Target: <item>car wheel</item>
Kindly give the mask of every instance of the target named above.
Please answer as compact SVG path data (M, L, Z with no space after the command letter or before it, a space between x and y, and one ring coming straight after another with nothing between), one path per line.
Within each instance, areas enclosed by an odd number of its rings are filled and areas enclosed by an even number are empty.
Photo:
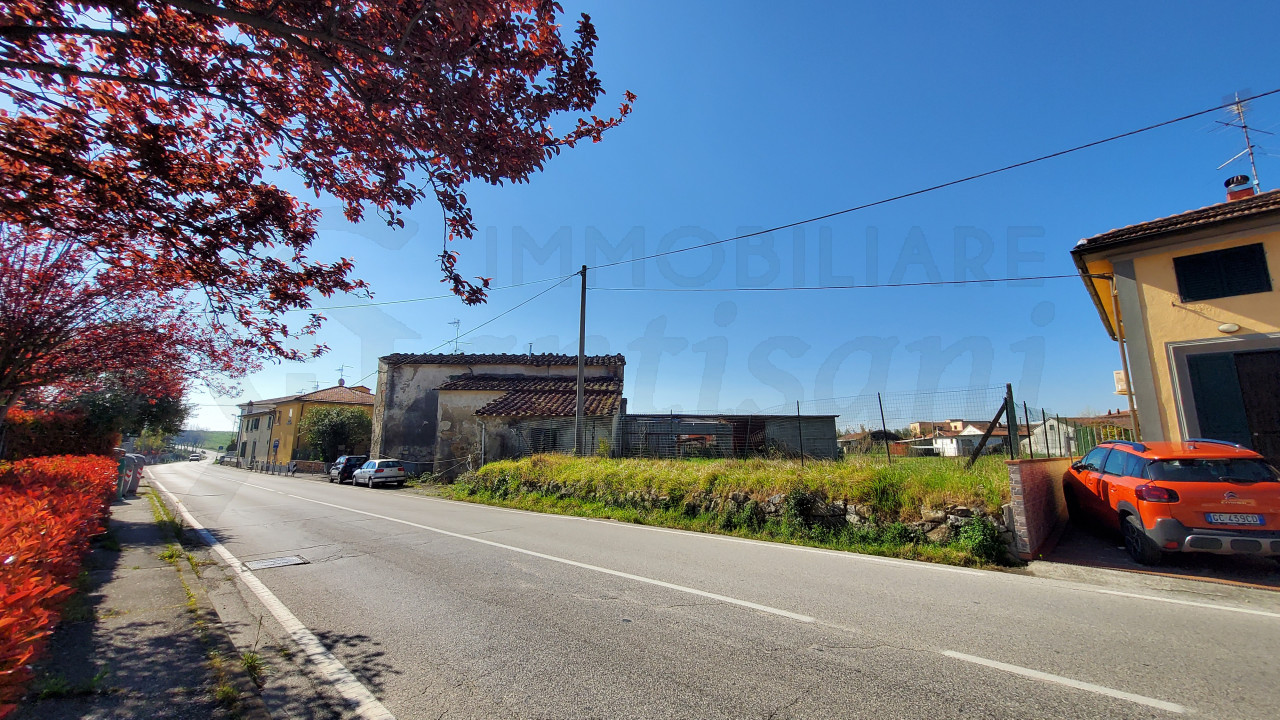
M1140 520L1132 515L1126 515L1121 518L1121 527L1123 535L1125 549L1129 556L1136 562L1143 565L1158 565L1163 556L1162 552L1146 534Z

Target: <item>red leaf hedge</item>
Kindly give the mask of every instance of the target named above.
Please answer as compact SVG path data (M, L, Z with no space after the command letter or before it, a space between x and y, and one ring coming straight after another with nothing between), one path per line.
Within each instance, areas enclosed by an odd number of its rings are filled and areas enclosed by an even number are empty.
M61 605L71 593L92 536L103 531L110 502L116 487L117 461L105 456L56 456L27 459L12 463L0 463L0 719L11 713L30 676L29 663L42 649L56 622Z
M109 455L119 441L119 434L112 432L105 432L101 426L93 422L82 412L34 411L12 408L6 416L4 459L15 460L34 457L60 455Z

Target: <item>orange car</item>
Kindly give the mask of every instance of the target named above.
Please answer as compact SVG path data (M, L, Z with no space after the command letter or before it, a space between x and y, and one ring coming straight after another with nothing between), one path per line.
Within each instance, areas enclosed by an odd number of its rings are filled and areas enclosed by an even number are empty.
M1164 552L1205 552L1227 554L1280 555L1280 475L1260 454L1225 441L1195 439L1182 442L1103 442L1072 465L1064 480L1066 499L1073 518L1084 512L1121 531L1128 554L1138 563L1158 564Z

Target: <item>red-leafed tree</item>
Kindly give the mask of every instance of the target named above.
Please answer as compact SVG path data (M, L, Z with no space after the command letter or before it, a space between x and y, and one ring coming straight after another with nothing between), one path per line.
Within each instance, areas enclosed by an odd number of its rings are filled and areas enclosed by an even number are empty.
M7 413L23 398L52 405L102 389L125 386L130 394L145 398L181 398L185 384L194 378L217 382L220 378L252 369L255 350L241 338L207 333L198 319L201 310L177 296L152 293L139 275L102 262L78 243L61 240L49 233L0 225L0 438Z
M433 197L445 211L444 281L467 303L484 302L488 279L463 279L447 240L471 237L475 228L463 188L470 180L523 182L552 156L584 139L598 140L630 111L631 93L613 118L589 115L604 90L591 65L597 34L585 14L567 42L557 22L561 7L549 0L10 0L0 6L0 88L9 101L0 114L0 223L47 230L77 242L105 266L144 278L145 289L159 297L195 290L203 297L203 321L212 332L235 333L267 357L303 358L290 340L314 331L321 317L290 327L280 318L283 311L309 308L313 296L365 291L347 259L317 260L306 254L315 235L316 211L270 181L274 171L293 172L312 190L339 198L352 222L372 211L394 226L421 199ZM552 119L571 125L557 133Z

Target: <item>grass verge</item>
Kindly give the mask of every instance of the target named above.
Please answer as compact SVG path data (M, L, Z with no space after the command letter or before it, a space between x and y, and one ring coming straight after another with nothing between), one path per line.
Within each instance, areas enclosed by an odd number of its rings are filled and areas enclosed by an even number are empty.
M1006 563L1007 554L997 528L989 522L978 519L961 526L947 542L932 542L919 528L902 522L901 518L892 520L873 519L861 524L829 524L810 520L799 510L808 492L794 488L787 494L784 512L774 517L763 516L758 501L752 499L730 511L710 511L666 497L666 502L653 506L607 498L584 498L565 494L564 490L549 492L520 488L495 491L478 483L473 475L439 488L440 495L453 499L538 512L598 518L699 532L717 533L746 538L971 567L978 567Z

